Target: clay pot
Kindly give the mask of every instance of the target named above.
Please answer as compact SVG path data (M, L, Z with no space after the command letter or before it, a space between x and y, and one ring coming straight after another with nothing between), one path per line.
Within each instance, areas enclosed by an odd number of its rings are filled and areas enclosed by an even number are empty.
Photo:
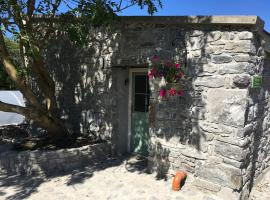
M177 191L179 191L181 188L181 183L183 183L183 182L186 178L187 177L187 173L182 171L177 171L172 183L172 190Z

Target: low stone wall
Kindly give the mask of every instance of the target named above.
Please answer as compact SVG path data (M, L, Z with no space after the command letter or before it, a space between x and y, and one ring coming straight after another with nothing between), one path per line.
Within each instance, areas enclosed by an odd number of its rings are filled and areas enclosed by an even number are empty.
M80 168L85 166L90 165L96 161L104 159L109 155L110 149L110 145L107 143L101 143L99 144L89 145L78 148L56 150L44 151L38 151L40 150L32 151L25 151L21 152L15 151L11 151L0 154L0 174L28 174L26 175L35 174L43 174L48 175L56 173L61 173Z

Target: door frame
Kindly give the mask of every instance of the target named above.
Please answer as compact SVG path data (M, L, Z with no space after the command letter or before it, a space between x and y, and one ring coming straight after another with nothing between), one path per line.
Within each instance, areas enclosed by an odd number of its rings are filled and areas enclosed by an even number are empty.
M129 71L129 91L128 108L128 151L130 154L131 150L131 136L132 132L131 129L131 125L132 117L131 119L132 111L132 99L133 93L132 95L133 83L133 73L140 72L146 72L147 75L148 69L149 68L130 68Z

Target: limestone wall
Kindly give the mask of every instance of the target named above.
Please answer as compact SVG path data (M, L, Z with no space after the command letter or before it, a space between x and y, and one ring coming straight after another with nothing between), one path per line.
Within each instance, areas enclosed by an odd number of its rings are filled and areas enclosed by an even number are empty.
M256 54L256 47L254 43L254 36L251 31L243 30L220 30L200 31L187 31L186 36L188 55L188 65L192 79L185 87L185 97L170 97L166 100L160 100L158 97L158 89L156 81L153 81L152 87L154 89L152 102L154 106L155 118L151 129L152 141L152 156L153 168L156 168L161 174L172 168L176 170L181 169L195 175L194 185L215 192L223 194L225 192L231 195L231 199L238 198L239 194L236 193L242 190L246 165L246 160L250 152L249 148L250 140L244 134L244 129L246 122L246 115L249 93L249 87L251 76L255 74Z
M91 136L94 138L99 137L110 140L113 131L115 115L116 114L114 110L116 105L115 96L112 86L112 70L110 66L110 59L112 55L112 48L115 48L116 43L114 40L115 34L108 33L104 30L93 29L87 44L79 45L74 42L70 41L65 33L58 33L54 40L52 40L46 54L46 60L47 66L56 83L57 100L60 108L61 108L61 113L59 114L69 127L75 133L80 133Z
M156 172L160 177L164 176L171 170L184 170L194 177L193 185L212 192L222 197L226 194L227 199L246 199L257 176L268 166L269 138L269 84L267 80L269 76L269 61L266 62L261 34L261 30L256 21L245 21L233 19L231 23L222 21L211 23L211 18L198 18L198 22L176 23L177 19L165 18L162 22L153 18L153 22L145 20L137 20L125 22L118 27L113 34L102 34L97 31L93 41L89 40L89 45L82 48L75 47L66 40L56 40L49 52L50 63L56 63L57 68L52 68L52 72L58 81L59 103L63 109L61 114L71 125L73 129L87 134L92 133L103 133L112 139L113 146L123 152L127 150L125 146L127 123L120 119L126 119L128 110L127 103L127 88L124 84L130 67L147 67L150 59L153 55L158 55L163 58L186 62L189 69L190 81L185 82L185 97L172 97L162 100L158 97L159 91L159 80L151 80L150 119L150 128L151 142L149 160L149 169ZM251 80L253 75L264 75L263 87L258 89L251 89Z

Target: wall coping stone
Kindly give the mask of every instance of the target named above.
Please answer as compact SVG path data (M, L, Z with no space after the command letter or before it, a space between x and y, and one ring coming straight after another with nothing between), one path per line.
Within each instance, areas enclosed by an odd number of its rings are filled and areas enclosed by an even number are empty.
M203 24L224 25L246 25L264 27L264 21L257 16L121 16L120 18L122 22L130 24L131 23L142 23L161 24Z

